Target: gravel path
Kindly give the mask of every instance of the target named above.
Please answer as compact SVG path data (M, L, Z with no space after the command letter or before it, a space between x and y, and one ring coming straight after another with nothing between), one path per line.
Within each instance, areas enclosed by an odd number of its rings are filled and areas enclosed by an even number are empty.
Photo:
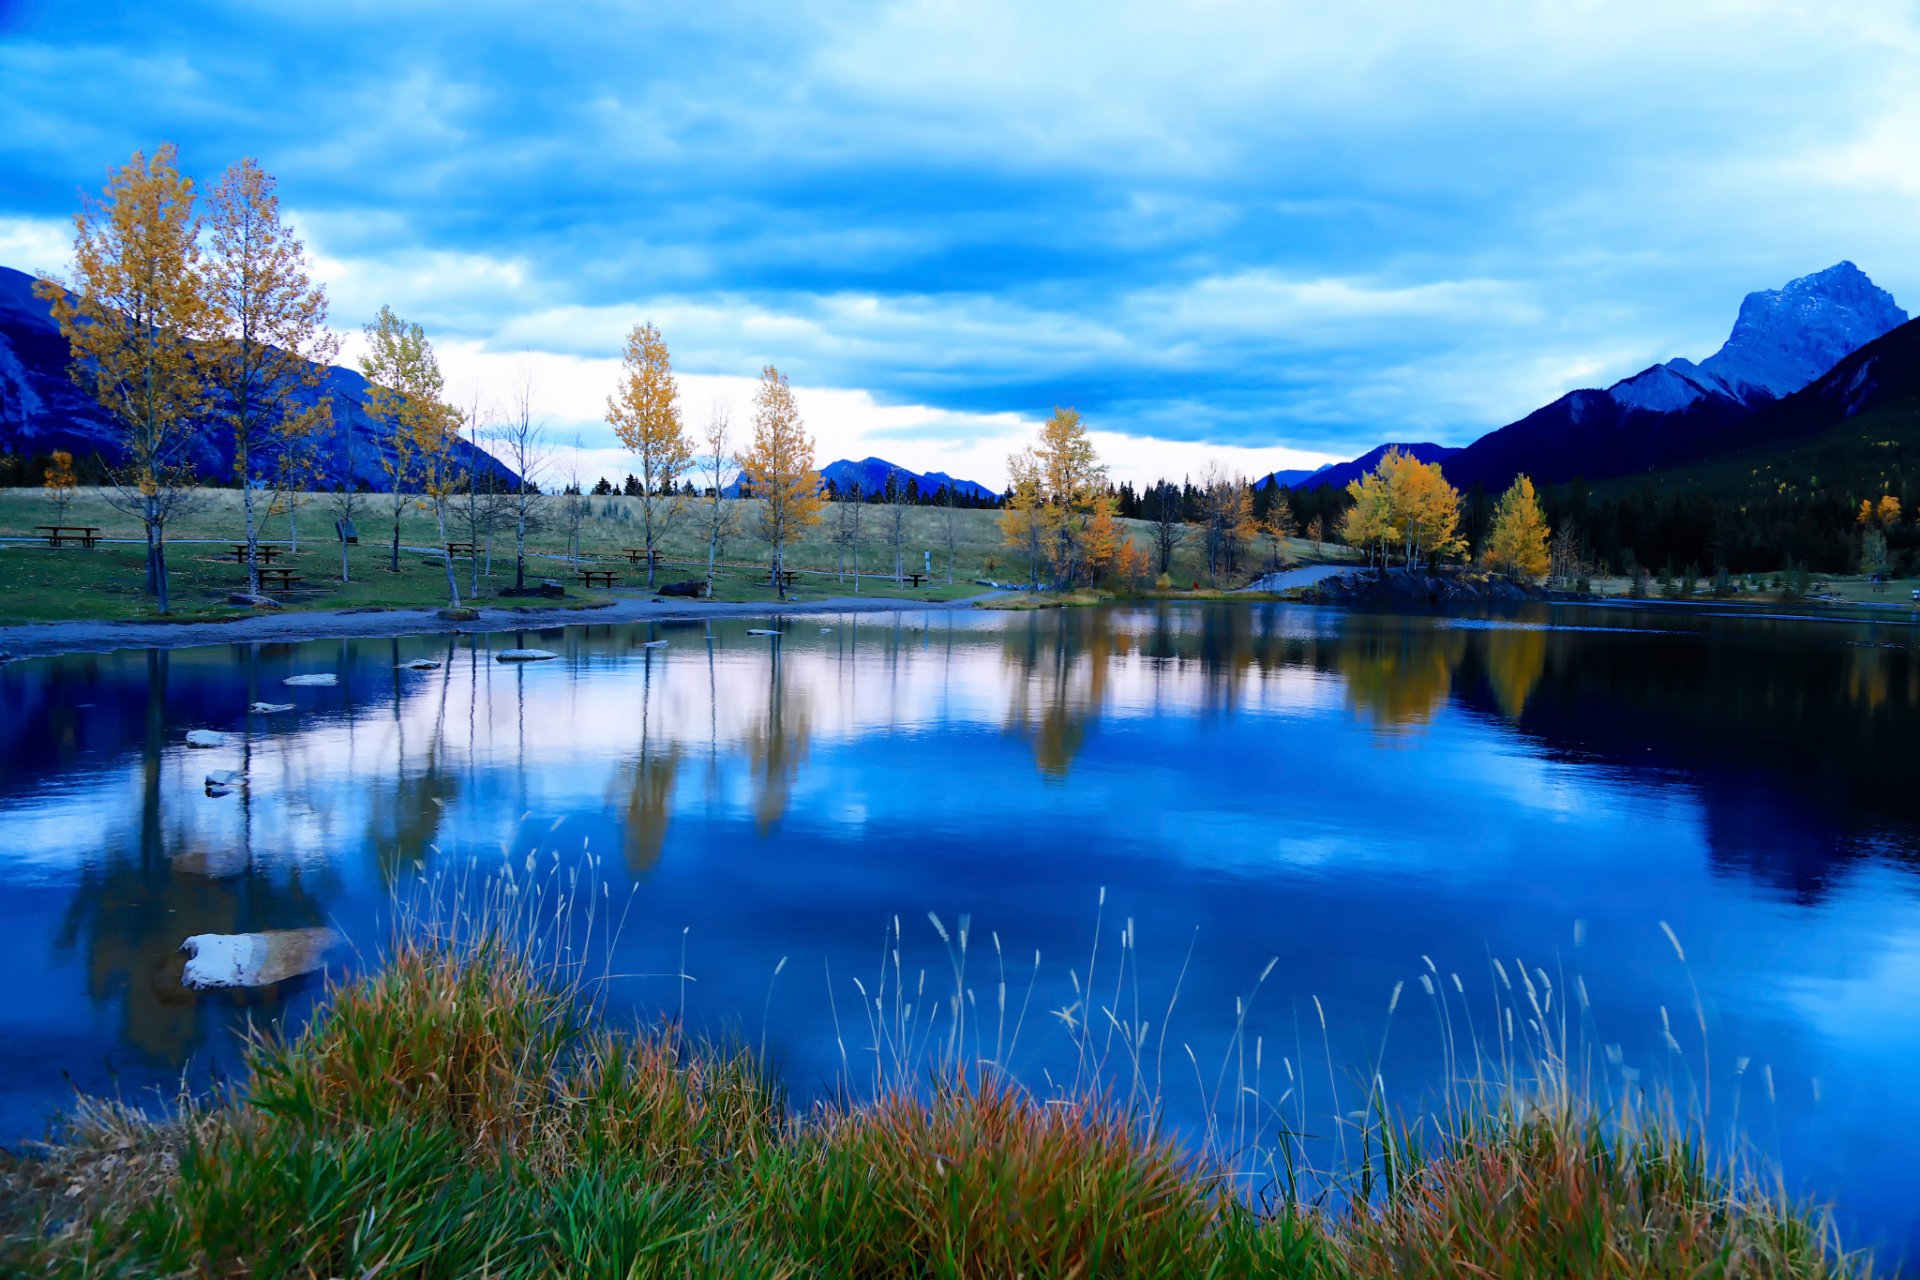
M0 628L0 652L18 658L77 652L103 652L131 648L167 648L238 642L289 643L315 639L532 630L561 626L728 617L758 617L823 613L929 611L970 608L974 602L1005 593L987 592L961 600L938 602L864 596L845 596L781 604L773 602L693 604L673 600L657 603L650 597L621 599L597 609L481 609L478 620L454 621L439 617L436 610L298 611L262 614L225 621L175 623L75 621L30 624Z
M1309 586L1329 578L1356 571L1357 566L1323 564L1300 567L1268 574L1251 582L1244 590L1266 592Z

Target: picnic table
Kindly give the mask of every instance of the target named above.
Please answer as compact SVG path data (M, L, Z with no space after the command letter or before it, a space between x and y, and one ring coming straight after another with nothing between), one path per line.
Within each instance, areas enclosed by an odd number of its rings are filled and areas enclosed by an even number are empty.
M259 562L263 565L271 564L274 559L281 554L281 548L263 544L257 546ZM231 544L232 558L238 563L245 563L247 558L247 547L245 543Z
M50 547L60 547L63 541L77 541L86 547L92 547L98 539L99 526L40 525L35 528L44 533Z
M258 570L263 589L270 587L277 590L287 590L302 580L296 569L290 566L270 567L263 567Z
M903 576L907 579L910 586L917 589L932 576L922 572L905 572Z
M613 588L616 571L603 569L581 569L577 575L586 587L602 586L609 589Z
M624 551L630 563L635 564L645 564L650 555L653 565L657 567L664 562L662 552L656 549L649 553L645 548L625 548Z
M449 542L446 546L448 557L463 556L472 557L478 553L476 544L468 542Z

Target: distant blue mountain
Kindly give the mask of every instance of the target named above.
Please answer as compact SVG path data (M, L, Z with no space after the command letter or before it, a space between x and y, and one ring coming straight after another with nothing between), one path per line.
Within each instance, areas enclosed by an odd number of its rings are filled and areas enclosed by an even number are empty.
M1446 459L1457 453L1458 449L1426 442L1381 445L1351 461L1328 465L1311 472L1304 473L1304 478L1290 487L1297 488L1316 488L1326 486L1344 489L1346 485L1373 470L1388 451L1395 448L1424 462L1440 462L1444 465ZM1302 473L1278 472L1277 476Z
M1321 468L1284 470L1272 472L1254 483L1256 488L1275 486L1290 488L1300 487L1311 481L1319 474L1335 464L1323 464Z
M931 497L945 486L951 486L956 494L964 498L992 502L1000 496L997 491L976 482L956 479L942 472L918 473L874 456L858 460L837 460L821 468L822 481L831 483L838 493L845 494L857 483L863 495L872 496L884 492L889 476L898 474L900 484L913 483L921 496ZM738 496L741 482L738 478L723 491L728 496Z
M46 303L32 295L33 276L0 266L0 449L29 456L65 449L81 459L97 453L110 464L120 462L117 429L107 413L68 376L69 352ZM309 401L331 397L333 429L319 445L320 482L332 488L345 474L375 490L387 484L379 463L387 450L383 431L364 411L369 384L358 372L331 365ZM202 429L190 452L194 467L203 480L229 482L232 475L232 441L214 424ZM510 483L514 474L492 456L463 442L461 466Z

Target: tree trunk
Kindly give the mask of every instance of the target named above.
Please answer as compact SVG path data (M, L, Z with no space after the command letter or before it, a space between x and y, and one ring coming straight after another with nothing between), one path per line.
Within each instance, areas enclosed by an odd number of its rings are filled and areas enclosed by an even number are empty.
M391 547L390 571L395 573L399 572L399 558L400 516L399 512L396 508L393 519Z
M343 536L340 541L341 565L341 580L343 585L350 583L348 552L348 543Z
M158 611L163 615L170 614L170 596L164 548L164 533L162 528L157 524L152 527L152 553L154 568L158 585Z
M515 568L515 590L524 590L524 572L526 520L523 497L523 501L516 525Z
M245 452L242 448L237 465L242 485L246 554L246 563L249 593L258 597L261 590L259 577L257 528L255 519L253 490L246 474Z
M447 545L443 507L440 503L435 502L436 528L440 544L444 553L444 561L452 608L458 609L461 604L456 577L452 563L452 553L446 549Z

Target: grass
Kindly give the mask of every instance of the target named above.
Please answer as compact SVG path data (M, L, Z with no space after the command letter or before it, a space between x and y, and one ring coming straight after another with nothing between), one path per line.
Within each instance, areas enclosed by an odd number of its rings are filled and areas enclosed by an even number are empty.
M138 520L111 507L98 491L82 490L60 523L98 526L109 542L90 550L31 541L0 543L0 625L77 618L106 620L151 619L157 615L143 589L143 548ZM339 583L339 552L325 500L317 497L299 508L300 552L274 561L295 567L304 583L277 597L290 609L413 608L446 604L445 569L404 547L428 548L440 545L431 513L411 509L401 519L401 572L389 573L384 548L391 531L390 516L371 503L355 518L362 543L351 553L350 584ZM935 579L917 588L893 581L891 550L881 542L882 509L869 507L861 548L859 594L940 602L979 593L974 581L1024 578L1024 570L1002 541L997 510L956 510L952 584L948 578L944 510L916 506L907 512L906 570L924 570L928 551ZM241 537L244 524L238 491L210 489L168 528L174 616L190 621L245 616L248 609L228 604L227 596L245 585L244 569L222 553ZM624 550L642 543L638 498L591 497L580 534L584 561L622 573L618 595L645 592L645 575L631 567ZM853 578L841 579L839 558L823 523L787 550L788 567L803 570L793 594L812 599L856 593ZM772 601L777 594L764 584L766 548L745 531L728 538L714 599L735 602ZM707 548L694 512L669 526L658 583L704 577ZM529 537L528 580L562 579L579 604L609 599L608 593L581 589L563 555L564 533L552 526ZM55 517L42 492L0 488L0 534L26 538ZM494 593L511 582L513 541L508 531L494 535L491 577L484 575L475 594L467 561L456 561L461 593L477 595L487 607L513 607ZM1196 538L1175 552L1174 580L1206 581ZM277 515L261 523L261 536L285 549L290 542L288 521ZM736 524L751 529L754 502L734 502ZM1310 542L1295 542L1287 550L1297 559L1317 554ZM1136 523L1133 536L1145 547L1148 529ZM465 531L453 529L448 537L465 541Z
M673 1022L620 1034L606 1029L582 957L612 954L597 895L574 874L534 884L493 881L484 912L409 917L380 968L332 987L320 1013L294 1038L258 1037L231 1092L150 1118L116 1105L82 1102L61 1140L0 1166L0 1271L47 1276L330 1276L1071 1277L1756 1277L1864 1277L1869 1262L1841 1251L1822 1213L1793 1203L1750 1167L1710 1159L1699 1129L1634 1092L1615 1096L1575 1081L1563 1050L1572 1017L1547 978L1500 979L1524 1029L1484 1047L1444 1037L1457 1071L1437 1121L1391 1118L1376 1073L1364 1099L1328 1100L1346 1157L1331 1169L1307 1173L1305 1089L1265 1101L1247 1082L1240 1034L1214 1088L1228 1120L1198 1143L1182 1143L1160 1126L1159 1054L1145 1026L1059 1011L1083 1068L1075 1080L1036 1095L993 1067L1026 1018L1001 969L998 1003L970 999L967 920L933 923L952 959L956 995L932 999L900 969L898 923L866 1012L876 1066L871 1086L850 1069L837 1100L796 1111L748 1050L692 1041ZM1073 977L1089 1001L1130 969L1130 922L1117 957L1094 953ZM1435 973L1421 982L1444 1028L1462 1014ZM1262 1163L1275 1175L1255 1185L1247 1170Z

